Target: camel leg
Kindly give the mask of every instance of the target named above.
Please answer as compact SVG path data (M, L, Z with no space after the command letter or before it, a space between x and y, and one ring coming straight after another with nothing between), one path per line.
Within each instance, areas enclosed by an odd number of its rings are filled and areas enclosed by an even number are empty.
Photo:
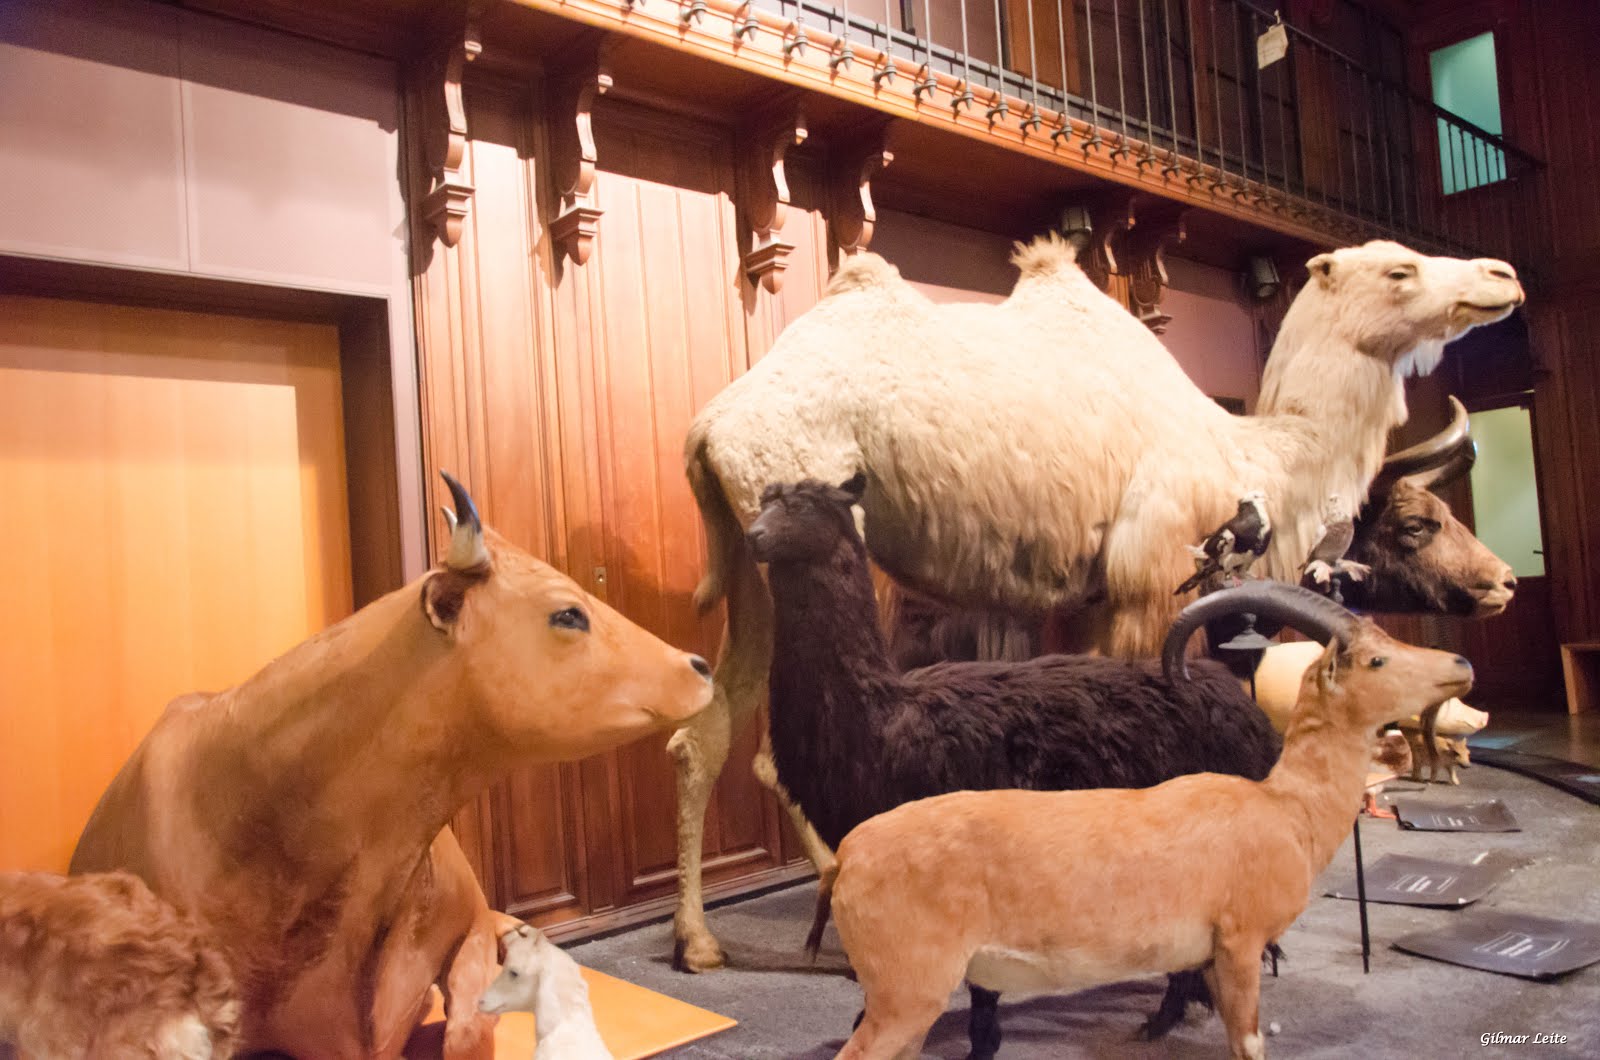
M914 1004L896 1006L892 1017L875 1018L870 1000L866 1014L835 1060L918 1060L927 1034L944 1009L943 1000L926 999Z
M820 875L835 863L833 852L820 837L779 780L771 749L770 732L763 723L760 746L752 764L752 770L758 781L775 795L788 815L800 840L804 852Z
M672 736L667 749L675 760L678 799L677 818L678 900L675 916L674 968L698 973L722 967L726 956L705 922L702 877L705 814L715 782L727 759L733 739L765 701L772 648L772 603L759 572L746 554L731 571L728 601L729 620L722 653L714 677L715 692L710 706Z
M1259 1030L1259 998L1262 942L1257 939L1228 941L1218 947L1209 980L1223 1022L1227 1032L1232 1060L1265 1060L1264 1040Z

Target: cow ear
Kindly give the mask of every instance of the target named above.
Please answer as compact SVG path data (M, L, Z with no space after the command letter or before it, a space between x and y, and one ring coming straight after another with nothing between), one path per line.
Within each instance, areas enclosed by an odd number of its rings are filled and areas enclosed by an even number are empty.
M1307 262L1307 269L1313 279L1320 283L1322 287L1327 288L1332 286L1335 263L1334 255L1330 253L1324 253L1314 257Z
M445 633L453 633L457 626L468 592L484 580L484 574L461 572L448 567L430 572L424 579L421 588L421 605L428 620L435 628Z

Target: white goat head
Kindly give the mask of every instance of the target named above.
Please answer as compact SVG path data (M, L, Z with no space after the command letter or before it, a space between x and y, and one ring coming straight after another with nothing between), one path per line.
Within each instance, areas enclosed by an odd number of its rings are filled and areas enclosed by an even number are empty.
M1502 320L1525 300L1515 270L1504 261L1425 256L1395 242L1379 240L1318 255L1306 263L1311 279L1307 289L1331 301L1336 311L1316 314L1320 320L1338 330L1356 349L1389 362L1400 376L1429 374L1438 364L1445 344L1473 327Z
M516 1011L533 1011L544 974L565 956L544 934L530 925L524 924L502 936L505 958L500 974L486 989L479 1002L480 1011L496 1015Z

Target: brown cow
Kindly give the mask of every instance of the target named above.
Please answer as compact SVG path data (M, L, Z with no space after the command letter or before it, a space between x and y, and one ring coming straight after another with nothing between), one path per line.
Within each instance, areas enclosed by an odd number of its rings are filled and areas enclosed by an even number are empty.
M73 873L126 868L206 925L231 964L244 1004L244 1048L335 1060L397 1057L424 1012L435 982L446 993L446 1060L491 1056L494 1018L478 1012L479 995L496 974L500 915L493 913L446 823L463 804L518 765L580 758L681 723L699 712L711 699L710 669L704 660L670 647L584 592L572 580L483 529L468 494L447 476L459 514L444 564L292 649L241 685L217 694L185 696L171 704L104 794L73 855Z

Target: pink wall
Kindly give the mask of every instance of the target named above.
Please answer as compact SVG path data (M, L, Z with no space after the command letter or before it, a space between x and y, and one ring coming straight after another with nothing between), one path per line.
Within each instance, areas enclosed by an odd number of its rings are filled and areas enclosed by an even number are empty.
M1260 386L1260 363L1257 356L1252 313L1239 290L1238 281L1232 272L1169 256L1167 263L1171 284L1162 302L1162 309L1173 317L1162 340L1190 377L1208 395L1241 398L1252 408Z

